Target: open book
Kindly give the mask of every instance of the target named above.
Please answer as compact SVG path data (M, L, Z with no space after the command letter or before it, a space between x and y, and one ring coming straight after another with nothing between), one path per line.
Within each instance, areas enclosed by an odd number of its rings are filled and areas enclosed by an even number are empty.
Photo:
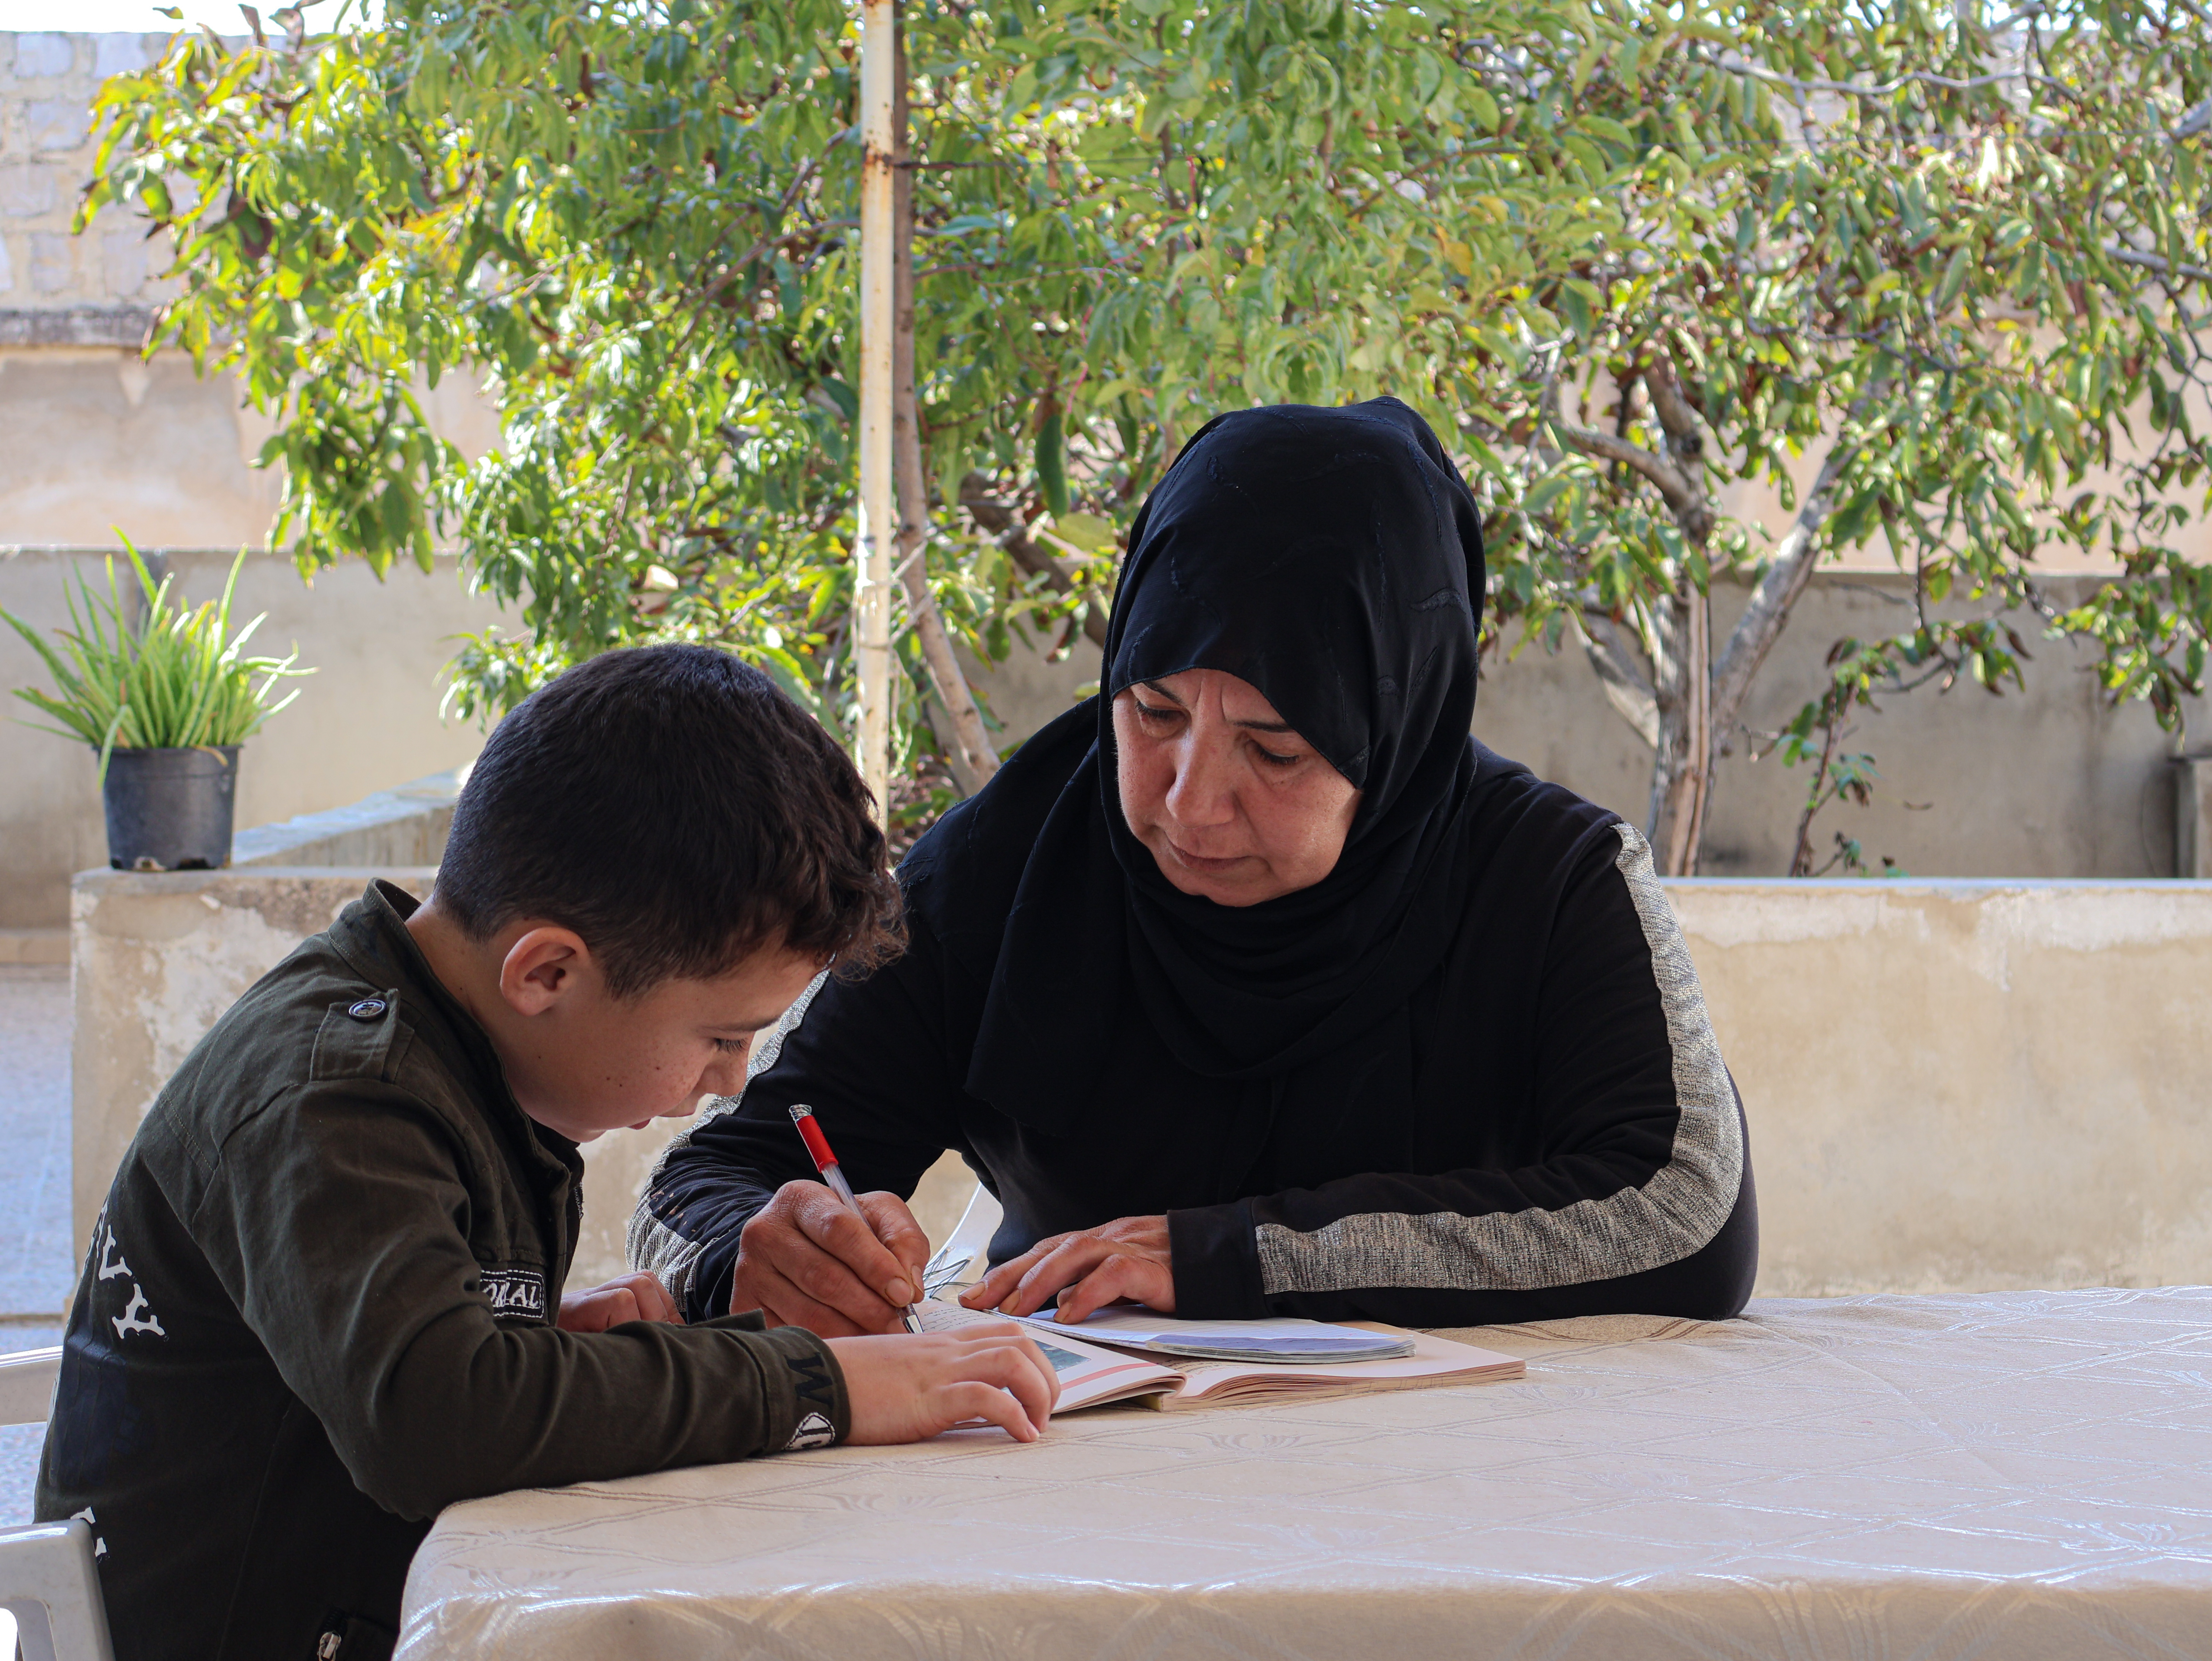
M1058 1373L1061 1393L1056 1412L1066 1413L1118 1401L1141 1399L1145 1406L1170 1409L1228 1403L1247 1404L1520 1378L1525 1372L1521 1360L1427 1335L1372 1323L1346 1323L1367 1332L1403 1336L1414 1345L1411 1355L1381 1360L1287 1364L1184 1360L1170 1366L1158 1357L1129 1354L1031 1324L1030 1334ZM933 1299L918 1306L925 1330L947 1330L1004 1317Z

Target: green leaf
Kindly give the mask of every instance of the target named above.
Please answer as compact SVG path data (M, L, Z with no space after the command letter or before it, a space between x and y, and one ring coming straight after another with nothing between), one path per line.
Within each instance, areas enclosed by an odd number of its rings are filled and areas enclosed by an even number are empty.
M1066 451L1061 415L1056 403L1048 400L1038 426L1035 447L1036 470L1040 492L1047 507L1056 520L1068 511L1068 487L1066 466Z

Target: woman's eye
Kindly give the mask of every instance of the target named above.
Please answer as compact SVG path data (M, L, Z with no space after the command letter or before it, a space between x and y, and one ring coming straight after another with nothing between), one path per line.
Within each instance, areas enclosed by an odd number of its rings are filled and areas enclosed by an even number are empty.
M1255 745L1258 753L1267 764L1279 768L1288 768L1297 764L1302 757L1294 754L1279 754Z
M733 1055L742 1054L749 1048L750 1038L717 1038L713 1041L716 1049L724 1054Z
M1133 704L1141 720L1158 721L1170 719L1178 712L1169 707L1146 705L1138 700Z

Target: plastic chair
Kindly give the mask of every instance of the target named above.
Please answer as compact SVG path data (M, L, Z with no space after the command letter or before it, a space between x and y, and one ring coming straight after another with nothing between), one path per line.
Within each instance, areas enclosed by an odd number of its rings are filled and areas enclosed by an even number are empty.
M58 1384L62 1351L57 1347L0 1354L0 1425L45 1423L50 1416L52 1399Z
M113 1661L96 1565L94 1532L83 1520L0 1530L0 1610L10 1615L25 1661ZM0 1355L0 1424L42 1423L49 1418L63 1351L55 1348Z

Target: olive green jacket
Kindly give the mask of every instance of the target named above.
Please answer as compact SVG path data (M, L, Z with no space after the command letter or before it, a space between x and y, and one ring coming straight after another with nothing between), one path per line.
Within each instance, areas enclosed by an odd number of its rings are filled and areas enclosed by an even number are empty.
M442 1506L501 1490L605 1479L832 1442L850 1426L842 1373L825 1343L802 1329L761 1330L757 1316L570 1335L553 1325L578 1235L582 1166L575 1145L527 1119L514 1103L487 1036L438 983L403 925L416 902L380 881L246 993L198 1044L155 1103L115 1177L77 1291L37 1490L37 1516L91 1520L118 1661L352 1661L390 1650L409 1559Z

